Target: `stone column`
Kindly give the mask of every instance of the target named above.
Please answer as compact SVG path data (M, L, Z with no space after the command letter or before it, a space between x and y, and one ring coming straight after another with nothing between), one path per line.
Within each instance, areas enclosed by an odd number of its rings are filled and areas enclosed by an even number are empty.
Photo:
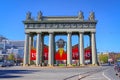
M30 34L29 39L29 64L31 64L30 61L31 55L30 57L31 53L31 49L33 48L33 34Z
M28 66L28 60L29 48L29 35L30 34L26 33L25 37L24 50L24 57L23 66Z
M54 32L50 32L49 35L49 49L48 60L48 64L49 66L53 66L54 62L54 49L53 46L54 48L53 41L54 41L53 38L54 40L53 33Z
M56 35L54 33L53 40L53 55L54 55L53 59L53 63L56 64L55 55L56 51L56 47L55 38Z
M95 33L93 31L91 34L91 43L92 55L92 63L93 65L97 65L97 59L96 46Z
M67 37L67 65L70 66L72 65L72 49L71 36L71 32L68 32Z
M79 51L80 49L79 54L79 59L80 65L84 66L82 65L84 65L84 42L83 33L81 31L79 34L79 39L80 37L79 41L80 39L79 44Z
M91 53L90 51L91 54L90 55L90 64L92 64L92 53L91 42L91 34L87 35L89 36L89 41L90 43L89 44Z
M43 58L43 54L44 46L44 35L42 35L41 40L41 46L40 50L41 48L40 53L40 63L42 67Z
M40 66L40 54L41 46L40 48L41 37L41 33L37 33L37 37L36 50L36 66Z

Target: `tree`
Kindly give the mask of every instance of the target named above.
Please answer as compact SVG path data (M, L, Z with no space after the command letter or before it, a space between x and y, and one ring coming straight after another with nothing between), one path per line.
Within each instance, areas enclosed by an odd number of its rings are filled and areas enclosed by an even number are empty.
M109 62L108 61L108 54L100 54L99 57L100 62L105 63Z
M8 60L15 60L15 58L14 53L13 55L12 53L8 55Z
M120 59L120 54L117 54L116 59Z

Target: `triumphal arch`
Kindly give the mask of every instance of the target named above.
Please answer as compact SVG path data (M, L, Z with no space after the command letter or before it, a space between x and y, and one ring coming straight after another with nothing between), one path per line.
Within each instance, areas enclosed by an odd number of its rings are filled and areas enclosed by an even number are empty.
M85 21L83 13L81 10L78 14L78 16L43 16L42 11L38 12L37 19L33 19L31 16L31 12L28 12L26 15L26 20L23 21L25 28L25 40L24 53L24 57L23 64L24 66L29 65L31 64L30 59L31 61L30 57L31 49L33 45L33 38L36 34L36 49L35 47L36 52L35 64L37 66L42 66L42 62L44 61L43 56L43 46L44 46L43 42L44 38L43 40L44 35L48 35L49 36L48 43L49 41L48 48L48 59L47 66L53 66L56 64L54 63L55 57L55 35L60 34L68 35L67 36L67 40L66 45L67 43L66 54L66 66L71 66L72 64L72 43L71 37L73 34L77 34L79 39L78 38L79 45L78 43L79 57L78 61L79 65L80 66L85 64L84 49L84 38L83 40L84 35L89 35L90 42L91 56L91 64L96 65L97 63L97 57L96 44L96 40L95 36L96 32L96 28L97 20L95 20L95 16L94 12L90 12L88 19L86 20Z

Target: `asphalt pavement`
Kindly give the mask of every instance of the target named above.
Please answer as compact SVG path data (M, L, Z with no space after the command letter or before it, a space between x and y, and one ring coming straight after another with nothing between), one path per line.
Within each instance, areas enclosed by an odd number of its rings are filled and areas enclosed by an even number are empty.
M79 80L77 79L84 80L120 80L118 76L115 75L113 68L113 66L96 66L92 67L94 66L86 67L76 67L78 68L71 67L73 68L63 67L64 68L60 67L24 67L18 66L15 66L11 67L6 67L0 68L0 80L26 80L26 79L33 80Z

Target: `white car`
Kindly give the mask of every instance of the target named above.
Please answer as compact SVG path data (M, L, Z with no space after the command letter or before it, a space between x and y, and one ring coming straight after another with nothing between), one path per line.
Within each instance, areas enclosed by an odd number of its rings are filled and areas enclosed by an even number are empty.
M4 62L0 62L0 67L5 67L6 66Z

